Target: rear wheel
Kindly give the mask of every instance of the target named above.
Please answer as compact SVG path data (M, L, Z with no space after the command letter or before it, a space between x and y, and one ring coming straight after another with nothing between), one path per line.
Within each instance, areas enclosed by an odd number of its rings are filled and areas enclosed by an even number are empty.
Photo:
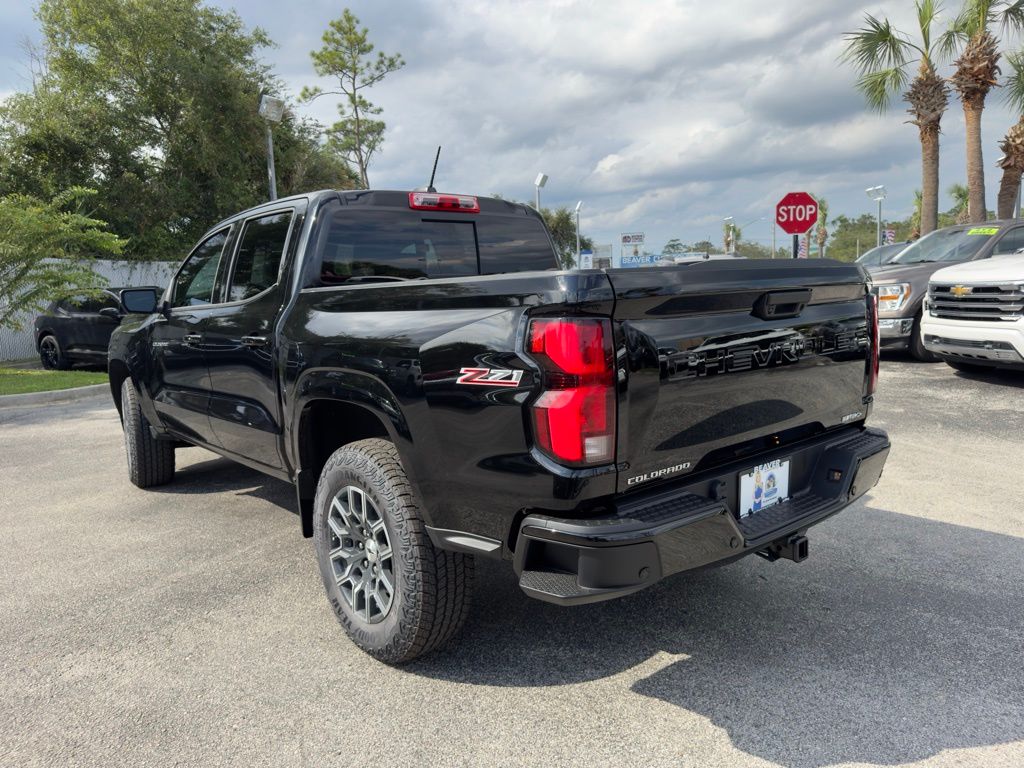
M923 362L938 362L941 358L927 349L923 342L923 336L921 324L922 318L922 314L918 313L914 320L909 343L909 349L912 356L916 359Z
M426 531L421 510L392 443L378 438L355 442L338 449L327 462L320 477L315 501L314 546L327 595L335 614L353 642L375 658L390 664L406 663L444 645L459 632L468 614L474 571L473 556L435 549Z
M69 368L70 364L59 343L55 336L48 334L40 339L39 346L41 363L45 369L52 370L65 370Z
M175 470L174 443L155 439L150 432L150 424L142 412L137 393L130 378L123 381L121 393L122 418L129 475L131 482L139 488L146 488L166 484L172 480Z

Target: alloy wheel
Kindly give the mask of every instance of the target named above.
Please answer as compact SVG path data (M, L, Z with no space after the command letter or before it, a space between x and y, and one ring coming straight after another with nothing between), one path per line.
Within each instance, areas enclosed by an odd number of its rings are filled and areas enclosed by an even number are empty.
M392 548L383 517L373 502L363 490L355 486L344 486L332 500L327 520L330 534L330 550L328 554L336 582L344 599L354 614L369 624L379 623L388 615L394 600L395 580Z
M59 363L60 354L58 345L55 339L51 336L45 336L40 343L40 350L43 361L45 367L52 369L56 368Z

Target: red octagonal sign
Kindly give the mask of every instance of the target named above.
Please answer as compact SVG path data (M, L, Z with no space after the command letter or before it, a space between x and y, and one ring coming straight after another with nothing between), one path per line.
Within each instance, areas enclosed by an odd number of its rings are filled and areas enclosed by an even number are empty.
M818 206L816 201L810 194L803 192L792 192L785 195L776 206L776 223L787 233L793 235L800 235L805 233L814 226L818 218Z

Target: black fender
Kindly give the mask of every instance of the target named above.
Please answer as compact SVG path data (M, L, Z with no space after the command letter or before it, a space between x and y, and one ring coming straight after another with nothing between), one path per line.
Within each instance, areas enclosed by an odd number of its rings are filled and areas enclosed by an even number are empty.
M377 423L386 437L395 445L404 469L414 489L419 497L419 481L421 474L413 435L402 405L395 393L380 379L364 372L334 368L312 368L303 372L292 388L290 397L286 397L286 408L289 413L287 446L288 460L293 468L304 533L307 529L307 517L312 511L312 502L319 477L319 468L303 458L303 433L307 426L303 421L311 406L322 403L333 404L367 414ZM341 437L339 446L372 435L363 427Z

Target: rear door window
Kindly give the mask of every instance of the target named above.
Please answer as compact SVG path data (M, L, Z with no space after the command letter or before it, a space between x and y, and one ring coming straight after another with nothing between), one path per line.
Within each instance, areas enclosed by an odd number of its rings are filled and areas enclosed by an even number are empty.
M116 301L112 303L108 303L109 295L105 294L91 296L79 296L66 298L60 302L59 307L67 312L77 314L93 314L98 313L101 308L108 306L118 307Z
M226 300L230 302L241 301L255 297L277 283L293 212L288 211L252 219L246 222L241 235Z
M1015 254L1018 250L1024 249L1024 227L1017 227L1010 230L995 246L993 250L993 255Z

